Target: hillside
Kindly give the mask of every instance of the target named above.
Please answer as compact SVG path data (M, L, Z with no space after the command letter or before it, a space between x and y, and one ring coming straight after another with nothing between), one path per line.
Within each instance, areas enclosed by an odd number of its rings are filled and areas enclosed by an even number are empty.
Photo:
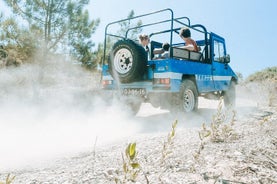
M247 76L246 82L262 82L266 80L268 80L277 81L277 67L269 67L265 69L264 69L253 74L248 77Z

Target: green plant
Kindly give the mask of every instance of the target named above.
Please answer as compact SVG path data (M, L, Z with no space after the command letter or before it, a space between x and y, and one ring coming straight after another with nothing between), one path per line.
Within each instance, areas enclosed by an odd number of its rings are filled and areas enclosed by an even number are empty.
M125 159L122 153L122 156L123 164L124 178L125 180L136 181L136 179L140 170L140 164L138 163L136 147L136 143L130 143L127 147L125 151Z
M138 153L136 149L136 143L129 143L125 150L125 154L122 153L122 158L123 162L122 169L123 169L122 176L118 170L114 171L111 171L111 170L106 173L105 174L107 178L113 181L117 184L124 184L130 182L136 182L138 177L140 173L142 173L144 177L147 184L149 183L147 176L143 170L140 163L138 161ZM178 123L177 119L176 121L174 121L172 125L171 130L168 135L166 140L164 142L162 152L161 161L161 165L163 165L168 157L172 152L173 141L176 134L176 127ZM162 180L161 177L162 173L159 177L160 181Z
M141 173L142 173L145 178L147 184L149 183L149 181L146 175L143 171L141 165L139 164L138 159L137 157L138 153L136 149L136 143L129 143L125 150L125 156L123 153L122 156L123 163L122 167L123 171L123 175L120 175L120 172L119 174L118 169L115 173L109 172L111 173L106 174L106 176L113 180L116 184L124 184L130 182L136 182L140 172Z
M4 182L0 182L0 184L10 184L14 181L15 177L14 175L12 178L10 174L8 174L6 178L6 181Z

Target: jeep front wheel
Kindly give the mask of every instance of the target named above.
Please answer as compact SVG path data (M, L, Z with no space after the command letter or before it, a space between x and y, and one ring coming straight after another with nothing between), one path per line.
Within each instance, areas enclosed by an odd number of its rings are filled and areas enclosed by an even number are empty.
M223 96L224 101L224 105L227 107L235 107L236 103L235 105L236 99L236 85L234 81L231 81L229 88L227 91L224 91Z

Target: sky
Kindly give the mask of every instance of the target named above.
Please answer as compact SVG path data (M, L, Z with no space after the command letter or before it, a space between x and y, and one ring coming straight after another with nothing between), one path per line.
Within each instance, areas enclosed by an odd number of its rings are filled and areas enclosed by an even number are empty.
M230 1L224 0L195 0L191 1L183 0L161 0L157 1L141 0L137 1L131 0L118 0L114 1L108 0L91 0L88 8L91 19L99 18L101 22L95 33L91 39L96 44L104 41L104 31L106 24L117 20L126 18L130 11L134 9L135 15L143 14L167 8L173 9L175 17L181 17L186 16L190 18L192 24L201 24L205 26L209 32L213 32L225 38L227 50L231 57L231 66L235 72L240 72L244 78L253 73L268 67L277 66L277 59L276 55L277 49L276 45L277 39L277 13L276 9L277 5L277 0L234 0ZM0 10L6 9L3 5L3 0L0 0Z
M169 8L174 11L174 16L177 17L188 16L191 20L192 24L198 23L204 25L208 30L224 37L227 47L227 51L231 57L231 67L237 72L241 72L244 78L255 72L268 67L277 66L277 59L276 55L277 49L276 45L277 39L277 13L276 9L277 5L277 0L268 0L264 1L260 0L234 0L230 1L224 0L161 0L157 1L141 0L137 1L131 0L118 0L114 1L106 0L91 0L89 8L92 18L101 18L101 23L93 39L96 41L99 37L104 39L104 28L107 23L127 17L128 13L132 10L138 15L151 12L162 9Z

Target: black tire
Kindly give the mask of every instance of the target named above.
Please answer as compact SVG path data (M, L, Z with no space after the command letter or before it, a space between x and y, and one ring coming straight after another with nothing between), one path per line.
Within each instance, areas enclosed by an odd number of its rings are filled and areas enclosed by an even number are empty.
M159 107L162 109L166 109L172 111L170 112L175 112L179 110L180 102L180 100L179 93L152 93L148 94L149 101L152 105L152 106L156 108Z
M136 115L140 109L142 102L131 102L127 105L129 105L131 112L133 115Z
M120 101L124 103L124 107L126 108L125 110L130 112L132 115L136 115L140 109L141 105L143 101L143 99L139 97L130 97L124 98L124 97L122 98L121 96Z
M180 106L179 108L181 112L188 112L197 111L198 107L198 94L197 89L194 82L190 80L186 79L182 81L180 89L180 99L181 101Z
M168 105L170 102L170 97L169 93L152 93L148 94L149 101L153 107L158 108L156 107L161 107L162 109L166 109L170 106Z
M224 103L225 107L234 107L236 106L235 101L236 103L236 83L233 81L231 81L229 88L226 92L225 90L223 94Z
M109 58L109 65L110 71L115 80L119 79L120 82L124 83L128 83L141 80L146 70L147 60L147 53L143 47L135 42L131 40L120 40L114 44L112 51Z
M160 107L161 105L161 97L160 96L162 95L155 93L150 93L148 94L148 98L149 104L150 102L152 106L156 108Z

